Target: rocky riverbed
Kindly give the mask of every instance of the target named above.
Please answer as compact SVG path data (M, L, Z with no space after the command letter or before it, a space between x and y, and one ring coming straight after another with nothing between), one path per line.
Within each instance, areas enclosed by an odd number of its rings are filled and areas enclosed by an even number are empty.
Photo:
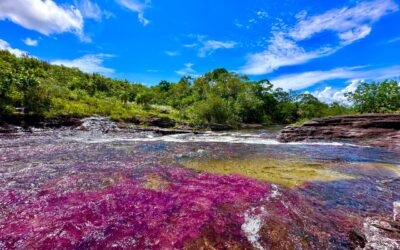
M390 149L360 145L351 142L305 142L283 143L276 140L276 132L269 130L254 130L242 131L169 134L136 127L125 127L99 117L82 120L77 126L54 129L33 129L29 132L0 134L0 249L363 249L400 249L399 217L400 185L400 152Z

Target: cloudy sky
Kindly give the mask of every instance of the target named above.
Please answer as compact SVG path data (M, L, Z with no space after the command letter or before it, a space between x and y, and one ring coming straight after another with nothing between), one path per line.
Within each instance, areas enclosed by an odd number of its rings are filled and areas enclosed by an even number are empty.
M114 78L120 78L151 85L163 80L176 81L183 75L198 75L218 67L249 75L251 79L270 79L275 87L313 93L321 99L329 102L343 99L343 93L356 87L360 81L382 80L387 78L400 79L400 3L396 0L371 0L367 1L349 0L324 1L306 0L258 0L250 1L228 0L151 0L0 0L0 49L6 49L17 55L26 53L55 64L77 67L87 72L98 72Z

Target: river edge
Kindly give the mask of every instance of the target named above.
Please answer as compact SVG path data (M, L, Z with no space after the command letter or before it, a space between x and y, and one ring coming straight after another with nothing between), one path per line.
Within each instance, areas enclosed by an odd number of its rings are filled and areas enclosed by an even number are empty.
M260 124L246 124L242 123L239 128L235 128L229 125L212 123L196 126L186 123L178 122L172 119L165 117L153 117L147 118L138 122L125 122L113 121L107 117L99 116L92 116L83 118L69 117L49 119L39 120L23 120L21 119L8 121L0 120L0 134L10 134L24 132L32 132L42 130L59 130L69 129L84 130L88 131L92 129L101 130L104 134L113 131L128 132L154 132L161 135L184 134L189 133L200 134L212 131L239 131L263 129L268 128ZM282 128L286 125L272 125L273 130L278 131L275 127Z
M278 136L278 140L282 142L308 141L325 140L329 141L336 140L348 140L376 147L380 147L399 150L400 148L400 114L363 114L361 115L338 116L315 119L300 125L290 125L281 130Z
M36 131L59 130L65 130L90 131L95 130L106 134L110 132L128 133L148 132L155 133L162 136L180 134L203 134L211 132L244 132L250 130L269 130L275 135L277 140L282 143L297 142L341 142L358 144L391 149L400 150L400 114L367 114L363 115L359 115L328 117L315 119L300 125L278 125L264 126L260 124L240 124L240 128L234 128L228 125L218 124L206 124L200 127L195 127L189 124L178 122L169 118L163 117L152 117L142 121L140 124L132 123L111 121L108 117L95 116L84 118L65 117L65 118L48 119L38 122L26 122L20 121L12 123L7 123L0 120L0 134L31 133Z

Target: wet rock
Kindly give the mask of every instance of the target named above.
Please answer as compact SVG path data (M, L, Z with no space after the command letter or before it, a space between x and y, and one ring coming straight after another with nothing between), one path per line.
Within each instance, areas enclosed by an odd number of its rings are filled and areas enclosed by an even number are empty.
M393 217L394 221L399 222L400 224L400 201L397 201L393 203Z
M58 117L60 118L49 119L44 122L44 126L50 128L73 127L78 127L82 125L83 121L82 119L71 117Z
M262 129L265 127L261 124L247 124L243 123L239 126L243 129Z
M364 249L389 250L396 250L400 249L400 223L395 222L384 219L378 218L365 218L363 225L363 233L365 236L367 242Z
M3 124L0 124L0 134L12 133L16 133L18 132L18 128L16 126L5 123L1 123Z
M400 114L365 114L367 115L327 117L327 118L316 119L298 126L291 125L283 129L278 136L278 139L283 142L287 142L309 140L349 140L363 142L373 146L392 148L400 148Z
M170 128L175 126L176 125L176 121L172 119L165 117L152 117L148 119L147 118L147 123L152 126L154 126L162 128Z
M364 248L366 245L367 241L364 234L358 230L356 229L354 229L350 231L349 235L350 245L351 249Z
M208 125L207 123L207 128L213 131L221 131L232 130L233 128L232 126L223 124L209 123Z
M109 133L117 132L121 134L126 133L130 134L134 133L138 133L147 132L154 133L162 135L166 135L181 134L192 133L196 134L201 132L194 131L191 129L180 129L166 128L160 126L171 126L176 121L165 118L153 120L153 125L157 123L159 126L144 126L132 125L114 122L110 121L108 117L89 117L81 120L81 125L73 129L84 131L99 132L104 134Z
M166 135L183 134L187 134L191 133L196 134L204 133L205 132L190 130L192 129L172 129L156 127L152 127L134 126L129 126L129 130L132 132L152 132L157 134Z
M85 118L81 120L82 124L78 127L76 128L77 130L90 131L100 131L104 133L107 133L113 131L118 131L119 127L117 123L110 121L108 118L104 117L88 117L90 118Z

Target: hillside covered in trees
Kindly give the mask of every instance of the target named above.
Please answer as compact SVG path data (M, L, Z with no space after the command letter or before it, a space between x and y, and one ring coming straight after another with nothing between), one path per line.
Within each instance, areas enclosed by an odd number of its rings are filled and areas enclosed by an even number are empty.
M17 57L6 51L0 51L0 120L61 118L66 117L85 117L95 115L107 116L116 121L139 123L146 117L166 117L199 127L209 123L226 124L236 127L241 123L280 124L287 124L318 117L337 115L360 112L397 112L400 108L400 87L397 81L385 81L381 83L362 83L355 92L347 94L354 106L348 107L338 103L328 104L321 102L310 94L299 94L274 88L268 80L254 81L245 76L220 68L196 78L184 77L176 83L161 81L158 85L150 87L124 80L116 80L97 74L84 73L78 69L55 65L30 57Z

